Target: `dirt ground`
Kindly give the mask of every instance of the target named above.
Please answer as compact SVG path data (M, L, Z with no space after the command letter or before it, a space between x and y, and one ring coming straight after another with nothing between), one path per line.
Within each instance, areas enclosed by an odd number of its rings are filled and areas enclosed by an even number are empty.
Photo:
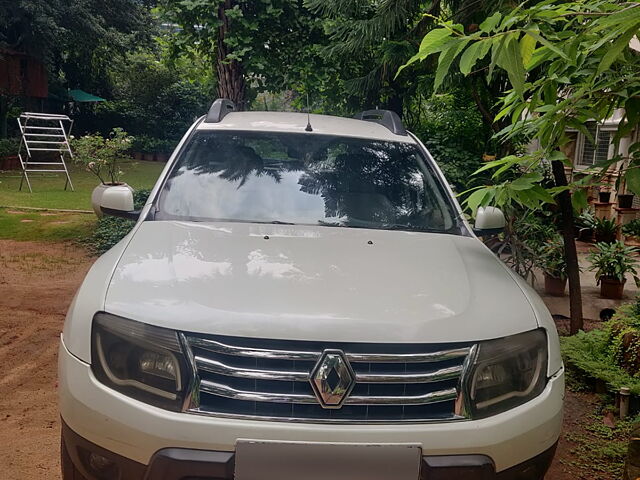
M57 410L56 369L58 340L69 303L93 260L84 250L71 244L54 244L0 240L0 480L31 480L59 478L59 446L60 424ZM584 479L615 480L603 473L597 476L585 475L584 462L576 451L576 433L587 433L584 424L597 403L595 395L568 392L567 397L564 431L553 466L546 478L553 480Z

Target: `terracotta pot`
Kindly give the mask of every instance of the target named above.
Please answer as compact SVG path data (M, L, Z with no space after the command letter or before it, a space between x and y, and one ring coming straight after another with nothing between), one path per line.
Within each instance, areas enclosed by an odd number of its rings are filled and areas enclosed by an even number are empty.
M599 202L602 203L610 203L610 200L611 192L605 192L601 191L598 193L599 197Z
M97 217L100 218L104 215L103 214L100 208L101 199L103 195L104 191L113 186L125 186L129 188L133 194L134 189L129 186L125 183L109 184L104 184L102 183L95 187L92 193L91 198L92 207Z
M622 299L624 290L624 286L627 280L621 282L616 278L604 277L600 277L601 296L602 298L615 299Z
M545 283L545 293L552 296L561 297L565 295L565 291L567 282L566 278L562 279L551 276L545 273L544 275Z
M632 208L634 196L633 194L618 194L617 199L618 203L618 207L622 209L628 209Z
M596 231L594 237L595 235L595 241L598 242L612 243L616 241L616 236L617 235L608 233L606 234L599 233Z
M580 229L578 237L579 240L586 242L592 242L593 240L593 230L589 228L582 228L584 229Z

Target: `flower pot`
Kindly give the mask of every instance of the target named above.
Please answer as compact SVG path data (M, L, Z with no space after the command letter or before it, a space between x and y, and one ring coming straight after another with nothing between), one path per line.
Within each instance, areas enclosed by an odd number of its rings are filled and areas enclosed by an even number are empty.
M614 233L600 233L596 230L594 237L595 235L595 241L598 242L612 243L616 241L616 234Z
M583 228L579 230L578 239L578 240L586 242L592 242L593 240L593 230L590 228Z
M617 199L618 203L618 207L622 209L628 209L632 208L634 196L633 194L618 194Z
M104 184L102 183L95 187L92 193L91 198L92 207L97 217L100 218L103 216L100 206L101 201L104 191L113 186L125 186L129 188L133 192L134 192L133 188L132 188L125 183L116 183Z
M567 282L566 278L562 279L551 276L545 273L544 276L545 281L544 285L545 285L544 289L546 294L553 296L560 297L564 296Z
M620 282L617 278L605 277L601 277L600 279L601 297L611 299L622 299L624 290L624 286L626 281Z
M599 201L601 203L610 203L610 200L611 192L605 191L607 192L601 191L599 193L598 191Z

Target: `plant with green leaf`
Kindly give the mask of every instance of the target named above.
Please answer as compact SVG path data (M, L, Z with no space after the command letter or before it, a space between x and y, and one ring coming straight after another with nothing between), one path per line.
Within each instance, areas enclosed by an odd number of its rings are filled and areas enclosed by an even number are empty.
M640 219L635 219L622 226L622 232L627 236L629 236L640 237Z
M123 173L120 168L120 164L126 157L126 153L130 148L133 137L129 136L122 128L114 128L110 136L106 138L99 135L86 135L77 139L72 141L72 147L74 154L74 161L79 164L83 165L87 170L97 176L103 184L112 185L116 185L120 183L120 177Z
M596 218L593 226L596 242L605 242L610 243L615 241L617 233L619 228L615 219L600 218Z
M635 256L638 252L638 248L626 246L621 242L618 241L613 243L600 242L595 244L595 251L591 252L587 258L590 263L589 271L595 271L596 282L599 285L602 279L614 279L624 283L626 279L626 274L632 274L636 284L640 284L640 280L637 275L636 267L637 263Z
M563 280L567 278L567 267L564 252L564 247L562 239L560 235L556 234L553 238L548 241L539 249L538 264L545 274L551 277Z
M475 31L443 19L424 38L417 52L406 65L439 55L434 88L438 90L446 76L455 72L467 75L484 72L489 80L499 71L506 73L509 85L504 91L496 121L509 119L510 123L496 135L504 141L526 137L539 148L520 155L509 155L486 164L479 171L492 171L493 183L467 192L466 204L471 210L492 203L502 206L515 203L535 209L546 203L558 202L562 217L562 231L565 245L571 298L571 333L577 332L582 327L582 308L577 255L574 239L573 207L580 210L586 207L587 189L598 182L611 166L623 158L625 166L620 173L630 191L640 194L640 143L632 144L627 151L619 151L620 139L637 129L640 119L640 56L628 46L640 27L640 3L593 0L558 2L546 0L533 5L522 4L505 13L497 12L485 19ZM596 143L584 124L588 120L603 122L618 108L624 113L614 137L614 157L579 179L568 182L564 168L574 166L563 150L572 140L569 130L581 131L590 143ZM550 162L554 182L550 188L542 188L537 166ZM505 179L505 174L516 171L518 177Z

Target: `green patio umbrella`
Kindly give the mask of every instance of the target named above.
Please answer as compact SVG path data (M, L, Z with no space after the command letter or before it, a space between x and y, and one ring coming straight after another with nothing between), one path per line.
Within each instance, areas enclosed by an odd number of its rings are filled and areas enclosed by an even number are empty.
M75 89L73 90L69 90L69 96L76 102L100 102L107 100L97 96L96 96L79 89Z

